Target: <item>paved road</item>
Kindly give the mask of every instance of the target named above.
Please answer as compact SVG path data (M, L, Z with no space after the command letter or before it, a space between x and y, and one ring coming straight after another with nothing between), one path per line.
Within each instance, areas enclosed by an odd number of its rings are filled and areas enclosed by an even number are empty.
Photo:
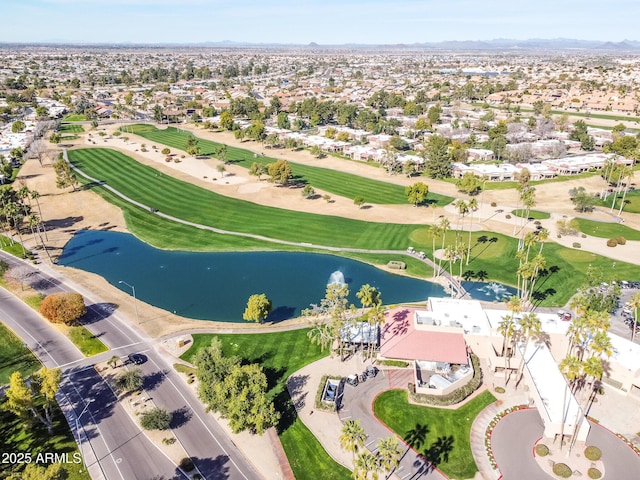
M175 467L138 429L119 404L108 386L93 369L93 365L114 355L125 357L130 353L144 352L148 359L141 367L145 376L145 387L157 405L176 413L175 433L205 479L251 479L260 477L227 437L212 416L207 414L195 396L166 360L161 351L155 349L152 340L117 317L113 308L76 286L69 284L54 271L51 275L0 251L0 259L21 270L23 281L44 294L71 289L82 293L89 305L85 324L88 329L110 347L110 351L88 359L84 358L72 343L53 328L29 307L5 290L0 290L0 316L49 367L61 367L64 375L59 400L75 435L76 414L81 413L89 400L95 400L81 418L83 427L79 433L87 436L88 443L84 449L92 476L96 478L120 479L162 477L168 479L182 477ZM42 270L49 269L42 264Z
M503 480L520 480L524 477L528 480L547 480L554 478L542 471L534 458L532 448L536 441L542 436L544 427L537 409L530 409L512 413L503 418L495 427L492 437L492 444L495 457L503 476ZM586 445L595 445L601 449L606 478L618 480L637 480L640 470L640 457L629 447L612 433L599 425L591 423L591 429L587 439Z
M389 389L389 382L384 372L379 372L376 377L360 384L356 388L345 384L342 402L343 407L339 412L339 417L343 422L348 419L359 420L368 436L366 447L375 453L378 440L394 435L387 427L377 420L372 411L374 398L382 392ZM448 478L431 467L417 452L405 446L405 451L398 468L394 473L402 479L414 479L421 478L437 480L444 480Z
M533 456L532 449L536 441L542 436L544 429L541 417L536 409L530 409L512 413L503 418L496 426L492 435L492 446L495 458L501 472L503 480L521 480L525 478L529 480L548 480L552 478L541 470Z

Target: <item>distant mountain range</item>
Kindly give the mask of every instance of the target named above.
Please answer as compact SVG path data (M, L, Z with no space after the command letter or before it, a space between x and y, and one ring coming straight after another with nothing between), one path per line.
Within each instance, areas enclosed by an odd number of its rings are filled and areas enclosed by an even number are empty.
M228 40L212 42L196 42L188 43L182 42L144 43L127 42L117 43L113 42L95 43L71 42L60 40L45 42L35 42L31 44L20 42L19 45L38 45L101 46L117 48L138 47L178 47L183 46L232 48L236 47L277 48L339 49L374 49L409 50L478 51L560 51L571 50L613 52L640 52L640 41L634 40L623 40L618 42L559 38L554 39L529 39L525 40L509 39L477 40L460 40L403 44L360 44L356 43L340 44L320 44L313 42L306 44L264 43L241 42ZM0 42L0 45L17 45L14 43Z

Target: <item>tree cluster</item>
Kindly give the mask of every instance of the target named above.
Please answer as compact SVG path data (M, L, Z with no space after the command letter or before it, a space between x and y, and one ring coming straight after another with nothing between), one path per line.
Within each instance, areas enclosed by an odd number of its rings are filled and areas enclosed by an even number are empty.
M277 424L280 416L267 396L267 379L259 364L241 364L240 359L234 356L227 357L223 355L221 344L218 339L214 337L210 347L201 349L194 360L197 370L197 375L199 382L199 395L202 401L206 404L208 409L218 413L227 420L234 433L247 430L260 435L267 429Z

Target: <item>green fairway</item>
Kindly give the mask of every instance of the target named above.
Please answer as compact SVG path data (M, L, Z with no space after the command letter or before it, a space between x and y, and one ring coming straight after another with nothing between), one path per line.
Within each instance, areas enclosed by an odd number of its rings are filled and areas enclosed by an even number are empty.
M409 404L406 390L393 390L384 392L377 397L374 404L374 412L377 417L415 449L423 454L425 458L450 478L473 478L478 470L470 448L470 431L472 422L481 410L496 400L490 392L484 392L457 410L421 406Z
M149 206L155 207L163 213L189 221L230 231L256 234L277 239L314 244L358 248L403 250L407 248L409 235L416 227L412 225L386 224L353 220L337 217L304 213L263 206L223 196L163 174L152 168L142 165L131 158L114 150L95 148L68 151L70 161L84 172L95 178L102 180L125 195ZM146 221L156 222L153 218L147 217Z
M268 379L270 390L269 394L273 397L277 409L283 415L279 428L281 440L297 479L302 478L324 478L347 479L350 473L338 465L332 460L312 434L297 418L286 387L286 381L289 376L304 366L328 355L328 351L322 352L319 346L311 343L307 336L308 328L276 333L236 334L219 335L207 334L193 334L194 345L180 357L184 360L191 362L198 349L211 345L211 339L215 336L221 340L224 356L237 355L247 362L261 364ZM325 472L319 476L318 472Z
M613 238L621 236L628 240L640 240L640 231L631 228L619 223L599 222L580 218L576 218L580 231L588 235L604 238Z
M69 122L73 122L86 121L87 119L85 114L67 114L63 119L63 121Z
M15 371L20 371L25 379L42 366L37 359L18 337L2 323L0 323L0 385L4 385L8 383L10 375Z
M634 213L640 213L640 190L632 190L627 192L626 196L624 196L624 205L623 212ZM601 198L597 204L604 207L611 208L612 202L614 197L611 194L604 202ZM623 194L621 193L615 197L615 202L613 211L618 213L620 206L622 200Z
M407 197L402 186L330 169L289 162L296 181L310 184L314 187L333 194L349 198L363 197L366 203L373 204L408 204ZM186 150L186 143L190 133L171 127L161 130L151 125L142 124L123 127L124 131L139 135L150 141L159 143L182 150ZM267 156L255 155L250 150L227 146L227 161L249 169L254 162L265 165L275 162L278 159ZM199 144L203 155L209 155L215 157L215 151L223 144L199 138ZM450 197L429 193L427 203L432 202L440 206L445 206L454 200Z
M144 209L131 205L99 185L88 185L92 189L123 209L128 227L138 237L158 247L172 249L221 251L226 250L313 250L313 244L350 248L403 251L410 245L432 257L431 229L425 225L405 225L365 222L338 217L309 214L262 206L222 196L162 174L118 152L107 149L82 149L68 152L70 159L86 172L138 201L158 208L161 212L194 222L209 225L226 230L256 234L293 242L304 242L303 247L272 243L252 238L219 234L166 220ZM575 256L585 254L547 241L543 252L547 262L545 274L536 284L535 301L542 306L563 306L581 285L589 263L572 260ZM518 239L483 231L472 233L470 262L461 271L484 272L486 279L512 285L516 283ZM385 264L389 259L406 261L418 276L431 274L427 267L416 267L409 257L402 259L401 254L349 253L345 255ZM611 264L611 259L593 254L588 254L593 266L601 266L606 272ZM638 267L618 261L615 274L632 278L628 273ZM450 231L445 238L445 246L455 243L456 231ZM453 264L454 275L461 274L458 264ZM465 232L460 239L464 244L469 239ZM443 266L448 270L448 263L443 261ZM435 248L441 248L439 239Z
M65 133L80 133L84 132L84 128L82 125L78 124L73 124L63 123L57 128L58 132Z
M530 210L528 213L528 218L536 220L550 219L550 213L534 210ZM527 213L527 211L523 209L518 209L511 212L514 216L520 217L524 217Z
M42 424L36 421L26 422L3 408L4 396L0 402L0 437L3 443L2 452L30 454L35 464L39 454L54 453L60 457L67 453L68 462L63 462L63 467L68 472L66 476L54 477L72 480L90 480L91 478L84 468L77 445L65 418L59 408L55 406L53 416L54 431L51 436ZM2 474L15 473L21 472L25 467L27 463L3 461ZM42 462L41 466L46 467L47 463Z

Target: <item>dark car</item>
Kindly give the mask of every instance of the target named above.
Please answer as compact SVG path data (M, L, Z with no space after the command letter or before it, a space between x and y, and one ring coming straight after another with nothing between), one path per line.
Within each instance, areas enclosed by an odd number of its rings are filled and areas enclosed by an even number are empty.
M141 365L147 361L147 357L141 354L137 354L133 353L135 354L129 354L128 357L129 362L137 365Z
M368 367L367 365L365 372L368 377L372 378L376 376L378 371L377 367L373 366L374 365L369 365Z
M359 382L358 375L354 374L353 374L346 377L346 383L352 386L357 386Z

